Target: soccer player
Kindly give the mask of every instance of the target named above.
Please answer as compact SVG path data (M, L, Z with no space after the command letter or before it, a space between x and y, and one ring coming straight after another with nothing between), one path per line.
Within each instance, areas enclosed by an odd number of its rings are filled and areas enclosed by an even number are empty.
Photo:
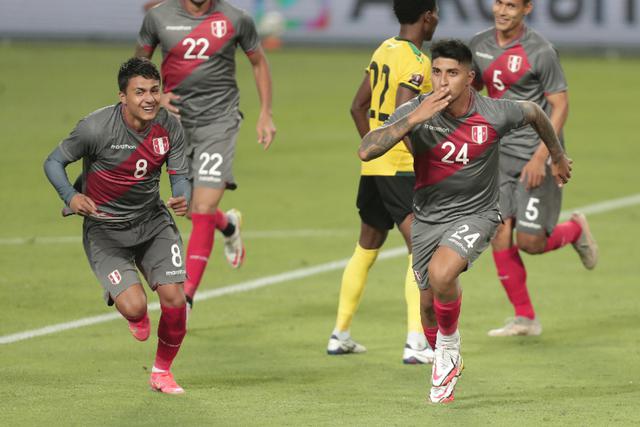
M187 280L184 287L188 302L191 306L213 247L215 229L221 230L225 237L224 252L231 267L238 268L244 260L245 250L240 237L241 214L235 209L224 213L217 208L226 190L236 188L232 170L237 135L242 118L239 108L239 93L235 77L235 52L238 45L242 48L251 63L259 94L261 107L257 126L258 142L268 149L274 139L275 131L271 111L271 77L267 60L260 46L254 23L250 16L223 0L167 0L149 10L140 29L136 56L151 58L157 46L161 47L163 58L161 71L164 83L162 105L180 118L185 132L193 191L190 207L193 226L187 250Z
M500 209L504 220L492 242L493 256L499 278L515 311L515 316L502 327L488 331L490 336L539 335L542 331L527 290L525 267L519 253L520 250L530 254L542 254L572 244L586 269L593 269L597 262L597 247L584 214L574 212L569 221L557 224L561 208L562 190L555 185L549 169L548 150L531 127L526 127L512 131L503 138L500 148ZM525 25L524 19L533 10L532 0L495 0L493 6L495 26L475 36L470 43L476 72L476 89L486 86L490 97L499 99L528 100L538 104L548 115L562 143L562 130L568 115L568 100L567 85L556 50L545 38Z
M85 117L48 157L44 164L46 175L62 199L73 212L84 216L83 231L84 249L92 269L103 288L105 301L116 308L129 323L130 331L137 340L145 341L150 335L150 323L147 311L147 298L137 271L142 273L151 289L158 293L161 307L161 315L158 327L158 346L150 381L153 390L176 395L185 391L175 382L170 368L186 333L186 303L183 288L185 273L181 238L167 207L181 216L186 214L189 196L188 167L184 153L184 137L179 121L160 107L160 75L155 65L146 59L133 58L122 64L118 74L120 103L97 110ZM83 158L82 191L77 191L68 180L65 169L67 165ZM166 163L173 192L165 206L159 198L160 168Z
M430 402L441 403L453 400L454 389L463 367L460 351L460 335L457 328L461 305L460 274L467 270L489 244L500 222L498 206L498 146L501 138L512 130L530 123L548 148L552 161L552 173L560 186L569 180L571 168L551 123L542 109L535 103L493 99L481 96L471 87L474 77L471 50L458 40L445 40L434 44L431 49L433 62L432 75L433 93L420 95L399 108L382 127L368 133L363 139L359 152L361 160L368 161L383 155L403 138L407 137L413 150L416 181L413 207L415 218L412 224L413 268L421 293L422 312L428 312L433 305L438 328L430 396Z
M415 180L412 167L413 159L406 146L402 143L397 145L388 153L375 161L362 164L357 203L361 220L360 235L355 251L343 273L336 324L328 343L327 354L334 355L365 352L366 348L352 339L349 330L355 313L362 297L368 274L390 230L396 224L406 243L409 253L409 263L405 281L405 296L407 305L408 331L402 362L409 364L430 363L433 359L433 351L427 344L420 321L419 294L411 268L410 224L413 218L411 205ZM369 130L379 127L397 107L418 94L431 91L430 74L430 60L420 49L424 41L430 41L438 23L438 8L435 0L393 0L393 10L400 24L399 36L384 40L374 53L353 102L351 113L361 139Z

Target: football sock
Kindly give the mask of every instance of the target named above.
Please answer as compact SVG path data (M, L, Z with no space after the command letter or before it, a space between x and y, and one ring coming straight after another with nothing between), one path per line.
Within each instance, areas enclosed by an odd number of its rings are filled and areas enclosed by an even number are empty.
M343 331L349 330L353 317L361 299L366 283L367 276L370 269L377 257L379 249L368 250L363 248L358 244L344 271L341 285L338 310L336 325L336 330Z
M433 327L424 327L423 331L427 341L431 348L435 350L436 346L436 342L438 329L437 325Z
M582 228L577 222L571 221L566 221L566 222L556 225L551 235L547 239L547 240L544 252L552 251L562 247L570 243L575 243L582 233Z
M222 232L225 237L230 237L235 231L235 225L229 221L225 213L218 209L217 209L215 214L216 220L216 229Z
M499 278L511 303L514 307L516 316L522 316L531 319L535 319L535 314L528 292L526 282L527 276L525 268L516 245L510 248L505 250L493 252L493 256Z
M188 245L186 266L187 272L187 279L184 286L185 292L192 300L201 280L214 244L214 235L216 223L216 216L212 214L202 214L192 213L192 222L193 226Z
M409 333L413 332L422 337L422 326L420 312L420 292L414 276L412 265L412 256L409 255L408 260L409 264L405 278L405 298L407 306L407 329Z
M178 307L166 307L161 305L161 315L158 327L158 346L154 366L158 369L166 371L170 370L171 365L179 350L184 337L186 334L186 306Z
M427 345L427 341L423 331L418 332L412 331L407 332L406 344L407 342L412 348L416 350L420 350L424 349Z
M435 298L434 299L434 309L437 321L439 332L443 335L447 336L452 335L457 331L459 315L460 315L461 302L462 296L460 295L455 301L449 302L442 302Z

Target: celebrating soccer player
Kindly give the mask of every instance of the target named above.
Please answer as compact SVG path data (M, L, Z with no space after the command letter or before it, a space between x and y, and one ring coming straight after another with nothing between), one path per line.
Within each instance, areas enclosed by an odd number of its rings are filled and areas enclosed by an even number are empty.
M160 199L159 186L162 165L166 163L173 194L166 203L178 216L186 215L189 196L188 168L184 152L183 132L178 120L160 108L160 74L154 65L145 58L133 58L121 65L118 76L120 103L95 111L80 121L68 137L50 154L45 163L46 175L64 202L73 212L84 216L83 233L84 248L91 267L103 288L105 301L116 308L129 322L130 331L137 340L146 341L150 333L150 323L147 311L147 299L137 271L142 273L151 289L158 293L161 307L161 315L158 327L158 346L150 381L152 389L166 393L177 394L185 392L175 381L169 370L186 333L186 303L183 288L185 273L181 238L170 214ZM79 192L69 182L65 169L67 165L83 158L82 188Z
M368 274L390 230L395 224L404 238L409 252L409 264L405 280L405 295L407 307L408 332L402 360L407 364L430 363L433 359L433 351L426 341L420 319L419 304L419 294L411 268L411 252L410 225L413 219L411 206L415 181L412 156L405 145L400 143L386 154L372 162L362 163L357 203L361 220L360 235L355 251L343 273L336 324L328 343L327 352L333 355L365 352L365 347L353 340L349 331L353 317L362 297ZM351 111L354 122L361 138L371 129L379 127L397 107L417 95L431 90L430 73L430 60L420 49L424 41L430 41L438 23L438 8L435 0L394 0L393 9L400 24L399 35L382 42L373 55L362 82L355 96ZM435 327L432 336L435 341Z
M242 116L239 110L239 93L235 77L235 54L237 45L242 48L251 63L258 90L261 105L257 128L258 142L268 149L274 139L275 131L271 113L271 79L268 63L260 45L254 22L248 14L223 0L167 0L149 10L144 19L139 35L136 56L151 58L156 47L161 46L163 57L162 74L164 85L163 106L179 117L184 127L193 191L190 207L193 226L187 250L187 278L185 290L190 307L203 274L213 247L216 227L225 237L224 251L230 265L235 268L241 265L245 256L245 249L240 237L241 216L239 211L233 209L224 214L218 207L225 190L237 188L232 171L236 141Z
M560 186L569 180L571 167L551 123L541 108L535 103L492 99L481 96L471 87L474 77L471 50L458 40L445 40L432 45L432 75L433 93L420 95L399 108L382 127L368 133L363 139L359 153L361 160L370 161L386 153L405 137L413 149L416 184L413 204L415 217L412 226L413 268L421 293L422 312L427 313L433 304L438 327L434 364L432 370L430 402L441 403L453 400L455 387L463 368L458 327L462 295L458 276L467 270L489 244L500 222L498 206L498 150L500 139L512 130L530 124L548 148L552 162L552 174Z
M568 221L557 225L561 208L562 189L555 185L548 162L549 152L532 128L526 127L512 131L503 138L500 149L500 209L504 220L492 242L494 260L499 278L515 311L515 316L502 327L489 331L489 336L539 335L542 331L527 290L525 267L519 254L520 250L530 254L540 254L555 250L571 243L578 253L583 264L588 269L593 269L597 261L597 247L584 214L574 213ZM476 73L475 87L479 89L486 85L490 97L498 99L529 100L539 105L549 116L555 130L562 143L562 130L568 115L568 88L556 51L552 45L538 33L525 25L524 19L533 9L533 0L495 0L493 6L495 27L478 34L470 42ZM515 246L513 239L514 229L516 237Z

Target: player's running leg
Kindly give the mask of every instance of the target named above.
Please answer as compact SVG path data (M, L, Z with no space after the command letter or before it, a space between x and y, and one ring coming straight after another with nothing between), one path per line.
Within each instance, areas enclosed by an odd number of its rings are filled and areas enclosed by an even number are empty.
M492 242L493 256L499 279L515 311L515 317L508 320L504 326L489 331L488 336L540 335L542 328L535 316L535 312L528 292L526 280L527 276L526 270L519 253L518 247L512 245L513 218L508 218L500 225Z
M583 213L572 213L570 220L556 225L550 235L547 237L543 235L533 235L525 233L517 233L518 246L523 250L531 254L538 254L545 253L559 249L571 243L580 257L581 261L585 267L590 270L596 266L598 255L598 248L589 227L588 223Z
M158 327L158 344L156 356L150 379L150 385L153 390L169 394L183 394L185 390L176 383L170 370L171 365L179 350L186 332L186 303L182 285L178 284L159 285L157 291L160 299L161 315Z
M427 364L433 362L433 348L428 345L422 326L420 310L420 291L416 282L413 270L413 262L411 252L411 224L413 220L413 215L408 215L405 219L398 227L405 240L408 250L410 254L408 258L408 266L405 278L405 297L407 308L407 337L403 352L403 363L408 364Z
M202 187L195 187L193 190L191 206L192 214L191 213L192 228L187 249L187 259L186 263L187 275L187 279L184 286L184 290L187 300L190 305L193 303L193 299L200 283L213 247L217 219L216 212L218 211L217 207L224 193L224 189L217 189Z
M147 302L146 295L140 283L129 287L116 296L114 303L117 309L128 322L130 331L135 339L142 341L147 340L150 334L150 323L147 311Z
M425 290L420 290L420 298L421 322L424 334L431 349L436 349L436 344L438 328L433 305L434 301L433 290L430 288Z
M344 271L341 284L338 311L335 327L328 342L327 353L331 355L338 355L352 353L361 353L366 351L365 347L359 344L352 339L349 331L353 317L361 300L364 291L369 270L376 260L380 248L386 239L387 231L378 229L362 222L360 237L358 244Z
M467 267L468 262L452 249L445 246L439 246L429 263L428 272L429 284L433 290L434 298L434 309L438 327L438 333L431 379L430 402L435 403L446 403L454 400L454 389L463 368L462 358L460 354L460 335L458 331L458 321L460 313L462 293L459 284L458 277Z

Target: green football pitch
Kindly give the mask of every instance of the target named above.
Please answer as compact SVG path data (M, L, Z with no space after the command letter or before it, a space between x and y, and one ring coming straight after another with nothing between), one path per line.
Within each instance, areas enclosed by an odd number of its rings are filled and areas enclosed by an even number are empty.
M245 215L246 264L236 272L227 266L218 241L201 288L208 299L197 301L189 323L189 331L172 371L188 393L177 397L152 393L146 385L155 350L154 335L146 344L133 341L122 318L57 332L56 325L114 312L102 303L100 287L90 271L80 243L81 220L59 217L61 203L41 172L43 159L84 114L117 101L116 75L118 64L133 52L130 45L17 43L0 45L0 168L2 209L0 235L0 414L1 425L437 425L628 425L640 423L640 253L638 249L640 212L638 85L640 59L562 58L570 84L571 112L566 131L568 150L574 161L574 179L565 189L564 212L585 206L601 250L601 262L592 273L583 269L571 247L544 256L523 256L528 269L530 292L545 331L539 338L489 339L487 332L512 314L488 252L461 278L465 293L460 327L466 368L457 388L455 403L441 407L426 404L430 367L401 364L405 334L404 279L407 258L400 248L373 266L365 296L352 327L353 336L368 347L367 354L329 358L324 352L335 319L342 260L351 256L360 223L354 205L359 168L356 150L358 139L349 115L350 102L369 58L369 50L286 50L269 54L275 86L274 115L279 134L271 150L264 152L255 141L257 97L247 60L239 58L239 77L245 121L239 141L235 171L240 190L226 194L222 208L239 207ZM7 336L51 326L49 333L12 342ZM387 250L403 246L395 232L386 243ZM191 223L178 219L183 234L188 235ZM160 313L151 311L154 328Z

